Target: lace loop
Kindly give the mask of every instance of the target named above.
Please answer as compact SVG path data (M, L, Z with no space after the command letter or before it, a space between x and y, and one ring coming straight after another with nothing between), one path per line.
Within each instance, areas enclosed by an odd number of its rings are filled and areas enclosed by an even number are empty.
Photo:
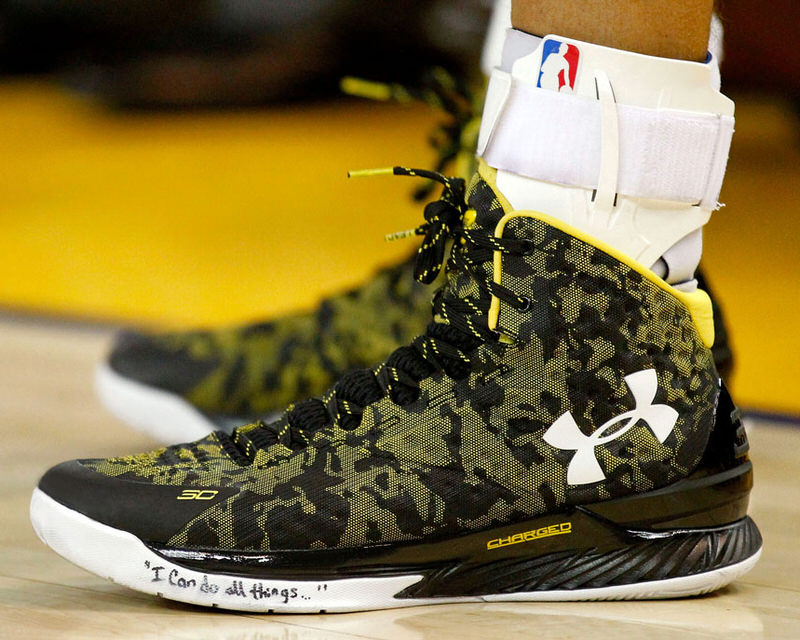
M380 365L375 374L376 379L388 396L397 404L401 406L406 405L417 399L419 389L418 385L422 378L418 378L401 368L389 365L386 363Z

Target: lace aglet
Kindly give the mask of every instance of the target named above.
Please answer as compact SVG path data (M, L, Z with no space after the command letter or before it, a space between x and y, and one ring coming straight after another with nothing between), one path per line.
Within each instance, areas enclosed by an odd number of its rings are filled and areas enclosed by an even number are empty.
M402 231L386 234L384 238L386 242L391 242L411 237L417 235L417 229L411 229L409 230Z
M373 82L350 76L345 76L340 81L340 88L343 93L350 95L367 98L380 101L385 101L391 99L391 89L389 85L381 83Z
M371 81L360 78L349 76L345 76L340 81L340 90L344 93L348 95L370 99L378 101L388 101L393 99L399 102L408 102L411 98L408 92L402 87L398 85Z
M395 168L390 167L388 168L369 169L348 171L348 178L372 177L374 176L395 175Z

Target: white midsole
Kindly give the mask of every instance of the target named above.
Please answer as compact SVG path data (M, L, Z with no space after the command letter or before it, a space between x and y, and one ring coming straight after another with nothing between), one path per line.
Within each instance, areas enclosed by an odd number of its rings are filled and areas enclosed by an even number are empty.
M103 405L117 418L129 425L164 443L187 442L203 438L216 428L215 424L189 403L178 395L131 380L118 374L106 362L97 366L95 373L95 389Z
M396 594L421 580L423 575L411 575L323 580L271 580L206 573L184 568L158 555L132 534L104 525L58 503L37 488L31 499L31 518L35 531L42 541L68 560L100 576L136 590L191 604L255 612L305 613L358 611L439 603L497 601L555 601L670 598L706 593L723 587L749 571L759 559L761 550L739 563L709 572L684 577L603 588L422 599L397 598Z

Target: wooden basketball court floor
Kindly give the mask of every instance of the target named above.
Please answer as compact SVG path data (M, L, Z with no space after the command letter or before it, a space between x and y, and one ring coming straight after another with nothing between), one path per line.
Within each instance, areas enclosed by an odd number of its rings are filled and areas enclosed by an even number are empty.
M749 423L756 480L751 511L766 538L762 560L749 575L717 594L685 600L651 602L472 604L433 606L355 614L264 616L201 609L137 593L89 574L63 560L37 540L26 514L31 491L46 468L65 459L127 453L151 449L155 444L118 423L104 412L92 393L92 370L108 345L111 330L94 326L0 315L0 573L0 638L28 639L57 638L144 638L246 640L333 640L364 639L399 640L557 638L561 639L648 638L796 639L800 637L800 555L797 550L800 507L798 464L800 457L800 426L765 422Z

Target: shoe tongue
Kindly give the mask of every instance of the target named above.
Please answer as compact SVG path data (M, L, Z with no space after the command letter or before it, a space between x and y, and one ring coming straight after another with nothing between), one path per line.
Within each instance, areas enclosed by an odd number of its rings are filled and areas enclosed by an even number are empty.
M489 234L494 235L496 227L499 222L506 213L495 190L476 171L467 189L467 203L469 208L475 211L475 219L474 226L481 228Z

